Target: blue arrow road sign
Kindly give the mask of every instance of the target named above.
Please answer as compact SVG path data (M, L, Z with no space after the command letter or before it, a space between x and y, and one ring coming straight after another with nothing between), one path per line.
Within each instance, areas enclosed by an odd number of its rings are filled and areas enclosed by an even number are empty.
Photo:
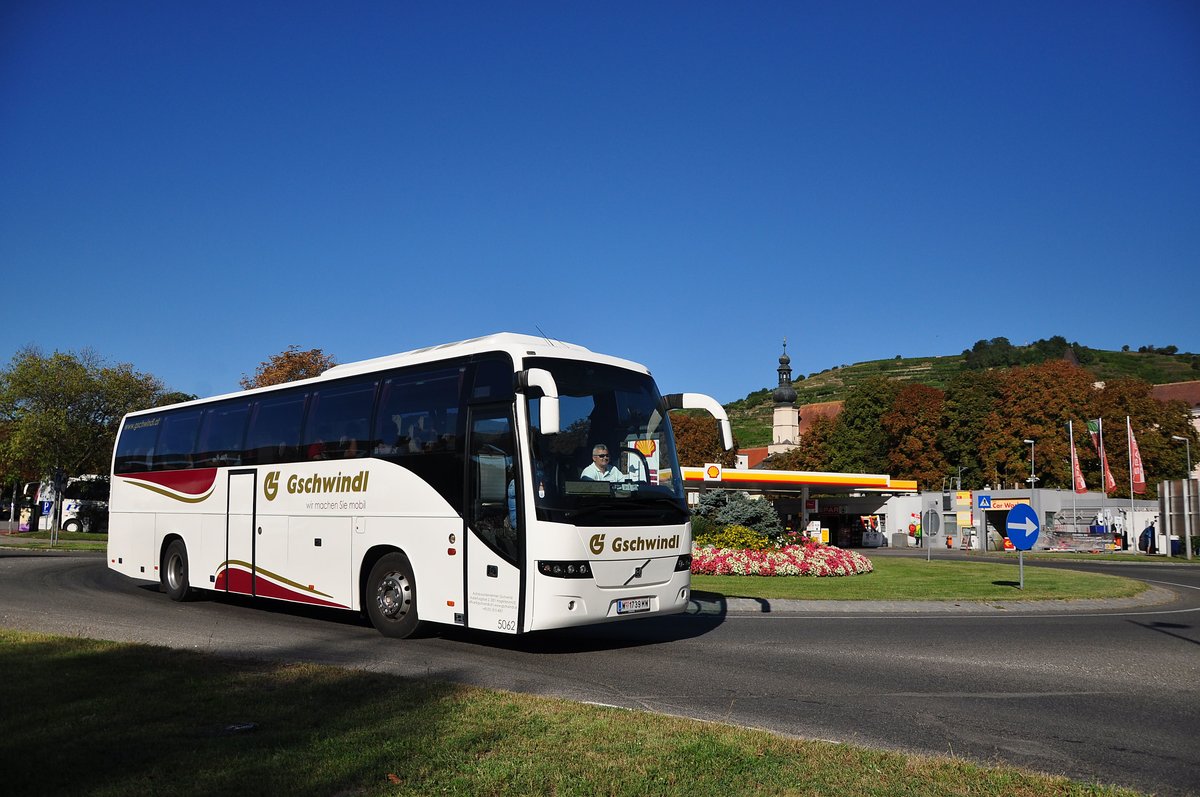
M1039 535L1040 525L1036 513L1029 504L1018 504L1009 511L1006 520L1007 535L1017 550L1031 550Z
M980 495L978 498L978 503L979 509L991 509L991 495Z

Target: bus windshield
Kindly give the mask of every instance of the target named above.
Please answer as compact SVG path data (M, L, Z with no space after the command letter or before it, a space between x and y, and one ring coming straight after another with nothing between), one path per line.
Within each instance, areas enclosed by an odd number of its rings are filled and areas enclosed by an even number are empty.
M602 364L549 358L526 358L526 367L547 369L553 376L559 392L560 430L556 435L540 434L540 398L528 400L533 488L536 516L542 520L586 526L613 525L626 526L684 523L688 514L665 405L650 375Z

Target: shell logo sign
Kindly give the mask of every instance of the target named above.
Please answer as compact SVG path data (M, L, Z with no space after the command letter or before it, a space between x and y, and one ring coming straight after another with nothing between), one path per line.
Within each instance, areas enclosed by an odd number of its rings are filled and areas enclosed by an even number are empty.
M710 463L705 465L704 470L704 475L705 481L721 481L722 477L722 467L720 464Z
M655 440L638 440L634 442L634 448L645 457L649 458L656 452L657 444Z

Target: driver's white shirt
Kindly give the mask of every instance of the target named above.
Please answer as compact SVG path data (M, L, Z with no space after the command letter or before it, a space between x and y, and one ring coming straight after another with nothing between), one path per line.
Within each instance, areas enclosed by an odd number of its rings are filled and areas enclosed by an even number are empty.
M593 461L581 472L581 479L588 480L619 482L624 480L624 474L619 471L616 467L611 467L606 471L600 470Z

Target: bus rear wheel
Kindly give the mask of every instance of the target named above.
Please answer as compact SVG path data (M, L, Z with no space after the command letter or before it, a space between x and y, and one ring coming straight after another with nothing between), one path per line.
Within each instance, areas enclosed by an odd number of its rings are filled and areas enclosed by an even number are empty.
M415 580L410 562L403 553L395 552L384 555L371 569L366 586L365 603L368 616L375 628L386 636L396 638L407 638L416 632L420 623L417 613Z
M177 539L170 544L164 554L160 569L160 582L162 590L174 601L184 601L189 598L190 588L188 573L188 559L186 547L183 541Z

